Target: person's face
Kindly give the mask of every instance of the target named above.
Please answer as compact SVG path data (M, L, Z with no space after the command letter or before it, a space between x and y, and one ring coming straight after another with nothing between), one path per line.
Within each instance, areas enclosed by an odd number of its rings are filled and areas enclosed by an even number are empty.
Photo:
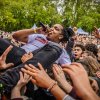
M80 58L81 59L83 59L88 56L88 53L84 52L84 54L83 52Z
M82 55L82 51L83 52L81 48L79 47L74 47L73 51L75 58L75 59L79 59Z
M56 24L52 27L51 27L47 36L48 39L54 42L58 42L63 38L62 31L63 27L59 24Z

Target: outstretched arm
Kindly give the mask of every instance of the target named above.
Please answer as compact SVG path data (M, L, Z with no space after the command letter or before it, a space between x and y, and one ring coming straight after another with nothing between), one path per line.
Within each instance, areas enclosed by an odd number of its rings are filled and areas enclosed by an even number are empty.
M42 28L38 28L34 29L25 29L14 32L12 36L13 36L13 38L19 41L27 43L28 41L28 36L32 34L36 34L35 33L40 31L41 29Z

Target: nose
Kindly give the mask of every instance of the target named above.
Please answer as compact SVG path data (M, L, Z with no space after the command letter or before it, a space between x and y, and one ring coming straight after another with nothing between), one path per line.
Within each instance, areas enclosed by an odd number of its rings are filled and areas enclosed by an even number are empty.
M74 50L74 53L77 53L77 50Z
M53 31L54 28L52 28L54 27L50 28L50 31Z

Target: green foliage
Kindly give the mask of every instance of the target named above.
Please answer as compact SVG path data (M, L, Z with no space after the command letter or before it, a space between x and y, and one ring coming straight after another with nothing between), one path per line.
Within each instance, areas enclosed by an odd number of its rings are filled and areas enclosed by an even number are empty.
M93 26L97 26L99 29L100 25L100 2L97 2L96 4L95 0L64 0L64 5L62 6L66 8L63 9L65 9L63 13L64 16L68 16L66 18L70 24L72 26L76 26L81 27L85 29L85 31L90 31L88 32L92 31Z
M89 31L90 33L92 29L95 24L95 20L92 18L87 16L83 16L79 22L77 24L78 27L82 27L83 29Z
M95 2L95 0L0 0L0 30L9 31L13 31L25 28L31 28L35 22L38 26L38 22L41 21L46 24L50 24L61 23L63 22L64 26L76 26L81 27L87 31L92 31L93 26L95 26L100 27L100 8L99 4L100 2ZM59 8L59 7L63 9L60 12L59 13L57 8ZM62 1L64 2L61 2Z
M35 22L38 26L38 22L41 21L46 24L48 24L52 22L52 23L61 22L61 18L56 9L54 4L49 0L1 0L0 3L1 7L0 5L0 30L10 31L14 31L19 29L28 28L32 27Z

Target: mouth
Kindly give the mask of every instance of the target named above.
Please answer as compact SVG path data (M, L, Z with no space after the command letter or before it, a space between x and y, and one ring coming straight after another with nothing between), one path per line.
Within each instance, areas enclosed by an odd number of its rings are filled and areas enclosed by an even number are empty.
M74 54L75 57L77 57L77 54Z
M51 36L52 35L52 31L51 30L48 34L48 36Z

